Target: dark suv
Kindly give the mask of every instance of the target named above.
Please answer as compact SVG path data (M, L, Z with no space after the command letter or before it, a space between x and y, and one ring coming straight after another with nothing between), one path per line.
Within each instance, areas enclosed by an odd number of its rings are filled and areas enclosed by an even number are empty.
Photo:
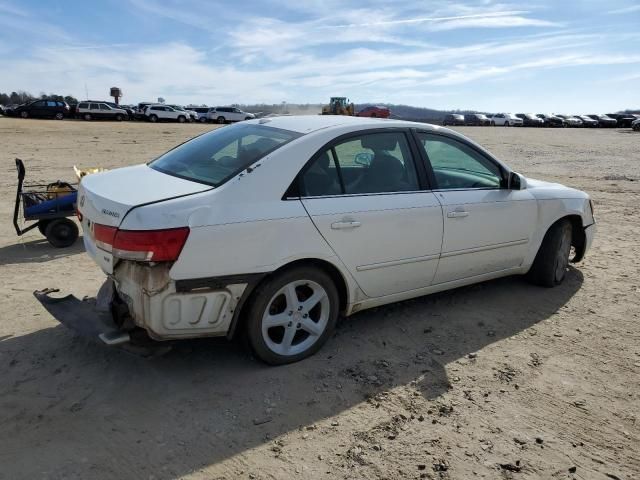
M566 127L565 121L561 118L554 115L538 114L535 116L543 120L543 127Z
M544 120L531 113L523 114L525 113L519 113L515 116L523 120L523 126L536 127L542 127L544 124Z
M632 122L637 118L631 114L623 114L619 113L617 114L607 114L605 115L616 120L617 122L617 126L622 128L627 127L631 127Z
M464 126L465 124L465 119L463 115L457 114L448 114L444 116L443 125L446 126L450 125L454 126L458 126L456 125Z
M464 117L464 124L468 126L490 126L490 119L486 115L482 114L465 114Z
M598 122L598 127L608 128L612 128L617 127L617 120L606 115L600 114L589 114L587 116Z
M38 100L19 106L12 110L12 115L24 118L34 117L47 118L53 118L58 120L62 120L69 115L70 111L69 105L65 102L61 101L42 99L43 100Z

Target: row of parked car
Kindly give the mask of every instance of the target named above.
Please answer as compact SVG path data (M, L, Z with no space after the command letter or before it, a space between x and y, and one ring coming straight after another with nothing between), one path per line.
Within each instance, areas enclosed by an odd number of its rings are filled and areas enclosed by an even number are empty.
M483 114L447 114L443 121L443 125L448 126L517 126L540 127L631 127L635 130L640 129L640 114L601 114L579 115L543 114L521 113L515 114L509 113L498 113L489 117Z
M142 102L136 105L119 105L110 101L88 100L70 106L64 101L41 99L20 105L0 106L0 114L24 118L52 118L60 120L67 118L77 118L87 120L144 120L152 122L170 121L183 123L188 122L199 122L204 123L213 122L221 124L253 119L255 115L235 107L187 107L149 102ZM541 127L630 127L640 132L640 114L608 114L570 115L519 113L499 113L489 116L478 113L471 114L447 114L442 123L446 126L518 126ZM384 107L368 107L357 115L384 118L389 118L389 111Z
M179 105L170 105L147 102L141 102L137 106L119 105L113 102L94 100L83 101L75 105L69 105L65 102L54 100L37 100L25 104L2 107L0 114L24 118L52 118L60 120L67 118L79 118L87 121L96 120L113 120L117 121L130 120L146 120L151 122L172 121L184 123L196 121L204 123L209 122L224 123L240 121L255 118L254 114L246 112L234 107L204 107L186 108Z

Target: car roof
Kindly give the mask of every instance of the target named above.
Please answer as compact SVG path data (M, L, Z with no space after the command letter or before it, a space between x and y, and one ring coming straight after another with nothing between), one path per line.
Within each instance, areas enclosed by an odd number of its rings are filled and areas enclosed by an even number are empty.
M360 128L373 127L383 128L388 127L418 127L422 129L434 129L434 125L399 120L379 119L374 119L366 117L356 117L336 115L293 115L291 116L282 116L265 118L257 120L250 120L249 122L257 124L264 124L266 126L288 130L305 134L324 129L335 127L350 126L356 129Z

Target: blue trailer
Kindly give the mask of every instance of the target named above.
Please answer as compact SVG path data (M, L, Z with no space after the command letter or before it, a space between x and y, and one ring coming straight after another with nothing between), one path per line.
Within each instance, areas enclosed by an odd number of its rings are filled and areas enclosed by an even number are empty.
M13 222L16 232L20 236L29 231L36 228L44 235L52 246L62 248L70 246L77 240L79 233L77 224L69 218L75 216L77 199L77 189L75 185L60 181L48 184L23 184L26 173L25 167L21 159L15 159L18 175L18 184L14 211ZM23 221L32 223L24 228L20 228L20 211L22 206Z

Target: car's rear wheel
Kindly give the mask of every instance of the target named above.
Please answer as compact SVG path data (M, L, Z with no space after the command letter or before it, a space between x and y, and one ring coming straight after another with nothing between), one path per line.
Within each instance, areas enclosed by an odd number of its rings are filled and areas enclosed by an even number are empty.
M21 118L25 119L29 117L29 113L26 111L22 111L20 114Z
M63 120L64 118L64 114L61 112L57 112L54 117L57 120Z
M225 124L226 122L226 121L225 117L221 116L220 115L217 119L217 123L220 124Z
M278 365L295 362L305 358L319 350L332 333L338 317L339 301L337 289L330 276L321 270L310 267L297 267L275 276L257 288L253 295L247 318L247 333L250 345L257 356L267 364Z
M85 115L84 113L84 117L83 115L84 120L88 121L92 120L92 118L91 114L87 113Z
M46 225L45 232L45 236L51 245L57 248L63 248L71 246L77 239L79 234L79 229L75 222L66 218L53 220Z
M561 284L565 277L567 272L571 253L572 235L572 224L567 220L561 220L554 224L546 233L542 243L531 268L527 275L529 280L534 284L547 287L553 287Z
M157 115L153 114L149 116L149 121L153 122L154 123L158 121L158 119Z

